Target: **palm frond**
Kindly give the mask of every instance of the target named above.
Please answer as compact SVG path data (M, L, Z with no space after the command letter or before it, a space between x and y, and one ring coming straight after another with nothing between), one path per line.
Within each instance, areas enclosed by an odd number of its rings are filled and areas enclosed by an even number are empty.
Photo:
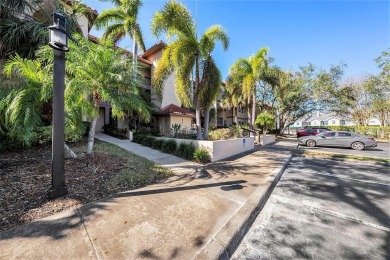
M171 54L172 51L170 46L167 46L164 51L160 60L158 61L158 65L154 72L152 79L153 92L159 100L162 100L164 88L164 83L165 81L173 71L173 65L170 58Z
M202 36L200 42L200 49L203 57L207 59L207 58L214 49L217 41L220 41L224 50L226 51L228 49L229 45L229 38L226 32L221 25L214 25L209 28L206 31Z
M189 11L183 4L178 2L174 0L170 0L170 1L166 3L161 11L156 12L153 18L151 27L152 33L155 37L159 37L162 33L166 34L168 38L174 36L191 37L195 37L195 25L192 19L192 17Z

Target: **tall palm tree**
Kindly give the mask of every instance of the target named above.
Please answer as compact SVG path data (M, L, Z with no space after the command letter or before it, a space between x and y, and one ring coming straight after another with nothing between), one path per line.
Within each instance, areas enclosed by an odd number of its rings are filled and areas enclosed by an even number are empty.
M229 45L229 39L223 28L219 25L214 25L207 29L202 36L198 38L195 24L189 11L184 5L173 0L165 4L161 11L156 12L152 20L152 33L157 37L164 32L168 39L172 39L170 43L165 48L162 56L158 63L152 82L153 88L158 97L162 100L162 95L165 81L171 73L176 72L175 83L176 93L180 101L187 106L193 105L196 110L197 139L202 139L201 124L201 91L207 81L204 77L208 77L208 72L203 72L203 77L201 74L201 62L204 61L214 62L210 57L215 48L216 43L218 40L226 51ZM195 78L193 84L193 89L191 89L191 83L190 78L195 68ZM191 92L193 92L193 100L191 100Z
M134 76L136 76L137 61L138 51L138 44L143 52L146 50L145 46L142 33L141 28L138 22L138 15L139 9L142 5L142 2L139 0L112 0L116 7L112 9L105 10L99 15L95 22L95 25L97 29L105 28L106 30L102 38L108 39L112 39L115 44L125 37L126 35L133 39L133 68Z
M216 99L221 90L222 78L221 74L214 61L211 55L208 59L202 62L202 74L201 79L202 86L199 92L198 97L200 101L201 107L204 113L204 126L203 139L208 139L209 118L210 108L212 104Z
M232 66L230 69L229 74L233 81L238 82L241 86L242 90L243 98L248 109L248 119L250 127L252 133L254 129L255 120L256 100L256 91L257 85L262 79L263 73L267 66L267 61L266 57L268 53L268 49L269 48L265 47L260 49L257 53L251 56L247 59L243 58L238 59Z

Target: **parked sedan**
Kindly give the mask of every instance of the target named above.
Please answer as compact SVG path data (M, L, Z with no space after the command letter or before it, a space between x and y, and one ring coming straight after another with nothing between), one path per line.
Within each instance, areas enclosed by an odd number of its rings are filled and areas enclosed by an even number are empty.
M306 136L298 138L299 145L305 145L309 147L321 146L340 147L349 147L355 150L361 150L367 147L377 147L377 142L371 137L367 136L353 133L341 131L329 131L331 132L326 132L319 134L315 136Z

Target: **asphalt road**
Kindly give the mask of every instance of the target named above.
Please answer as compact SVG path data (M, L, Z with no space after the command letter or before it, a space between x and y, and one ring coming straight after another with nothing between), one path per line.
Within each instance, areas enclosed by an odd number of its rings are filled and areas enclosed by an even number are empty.
M346 148L324 147L313 147L299 146L299 149L316 151L321 152L328 152L341 154L352 155L364 156L373 157L385 158L390 159L390 142L378 142L378 146L376 147L365 148L365 149L360 151L351 149L352 148Z
M305 157L294 157L266 204L231 259L390 259L390 174L389 167L379 163L348 160L335 160Z

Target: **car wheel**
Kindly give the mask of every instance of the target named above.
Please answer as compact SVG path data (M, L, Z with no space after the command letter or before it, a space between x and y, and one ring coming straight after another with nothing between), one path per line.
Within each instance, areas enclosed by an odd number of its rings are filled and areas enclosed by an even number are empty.
M353 144L352 142L351 148L355 150L363 150L365 146L364 145L363 143L359 142L354 142Z
M315 147L316 146L316 142L313 140L308 140L306 143L307 146L310 147Z

